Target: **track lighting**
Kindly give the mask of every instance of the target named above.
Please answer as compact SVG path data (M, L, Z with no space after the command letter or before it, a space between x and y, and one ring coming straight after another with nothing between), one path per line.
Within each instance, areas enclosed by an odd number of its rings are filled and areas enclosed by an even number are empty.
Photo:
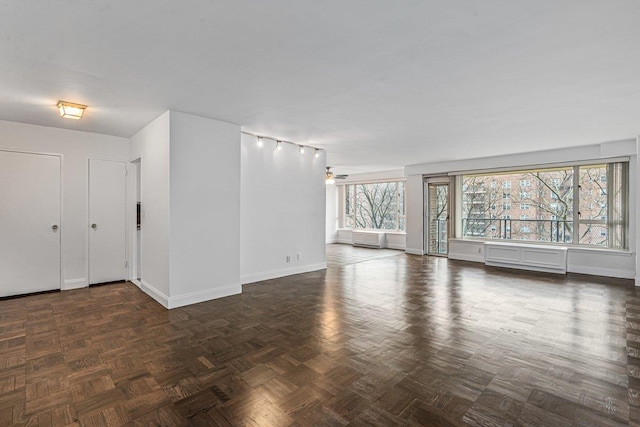
M306 149L313 150L314 158L319 158L321 153L322 149L311 146L307 146L288 141L281 140L268 136L262 136L245 131L241 131L242 134L248 135L252 136L256 138L256 147L260 148L264 147L265 139L268 140L275 141L276 143L275 150L282 151L283 147L283 144L288 144L292 146L297 146L300 154L304 154Z

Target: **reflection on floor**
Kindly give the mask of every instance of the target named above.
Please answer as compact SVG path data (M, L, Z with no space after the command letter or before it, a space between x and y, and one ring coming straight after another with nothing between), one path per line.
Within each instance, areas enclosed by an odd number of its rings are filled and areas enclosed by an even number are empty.
M328 267L338 267L370 260L392 256L397 256L404 255L404 251L388 249L373 249L361 247L355 247L351 245L339 244L332 244L327 246L326 258Z
M0 301L0 425L29 423L33 425L116 425L135 422L141 425L230 425L273 426L300 425L530 425L549 426L580 425L605 426L638 424L640 381L640 299L629 281L578 276L553 276L487 268L482 265L336 245L328 246L330 269L244 286L244 294L167 311L129 283Z

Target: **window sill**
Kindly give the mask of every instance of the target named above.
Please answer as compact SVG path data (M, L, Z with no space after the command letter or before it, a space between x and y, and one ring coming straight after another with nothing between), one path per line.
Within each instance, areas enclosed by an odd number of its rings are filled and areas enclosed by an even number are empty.
M597 247L581 246L569 244L530 241L508 240L469 238L450 238L449 242L472 243L489 243L502 244L506 246L524 246L547 247L566 247L569 251L576 252L602 252L631 256L635 254L627 249L617 249Z
M341 228L337 228L338 232L342 231L346 231L353 232L353 231L360 232L364 232L382 234L404 235L406 235L405 231L390 230L368 229L363 229Z

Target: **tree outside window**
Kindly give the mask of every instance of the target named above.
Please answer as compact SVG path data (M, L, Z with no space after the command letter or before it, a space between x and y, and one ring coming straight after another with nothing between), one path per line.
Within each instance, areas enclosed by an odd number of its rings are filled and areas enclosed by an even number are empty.
M626 187L628 163L610 163L612 164L591 165L482 175L462 176L462 237L477 237L493 239L506 239L569 243L618 248L626 248ZM498 197L515 203L502 203L500 213L492 210L490 201ZM574 213L574 196L578 210ZM495 189L500 188L501 196Z
M396 182L388 182L364 184L351 184L345 185L345 226L349 228L383 230L405 230L405 190L404 182L398 181Z

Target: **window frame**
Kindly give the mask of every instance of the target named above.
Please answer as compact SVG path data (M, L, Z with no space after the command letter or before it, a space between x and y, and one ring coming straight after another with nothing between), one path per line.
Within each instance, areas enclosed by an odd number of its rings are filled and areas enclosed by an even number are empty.
M601 250L629 251L630 228L629 219L630 210L629 201L630 172L631 162L630 158L615 158L562 164L552 164L485 170L458 172L449 174L455 176L456 188L462 193L463 177L468 176L514 175L537 171L569 169L573 170L572 184L573 200L571 224L572 243L529 240L528 243L586 248ZM593 168L605 165L607 173L606 181L602 182L602 176L597 177L598 182L606 185L606 189L600 191L606 198L606 205L607 219L595 218L582 218L580 214L580 199L582 190L580 190L580 168ZM607 244L603 245L580 243L580 225L606 225ZM456 229L454 234L456 238L472 240L489 241L520 242L517 238L501 239L492 239L488 237L463 236L462 198L459 198L454 208ZM614 181L612 174L613 168L620 164L622 177L618 179L621 186L614 191L622 193L621 199L622 209L620 213L621 219L610 217L615 196L613 187ZM617 232L611 227L621 227L619 230L618 245L614 245L614 236ZM511 219L510 215L504 213L495 218ZM555 186L563 184L554 178L551 183ZM496 185L504 192L507 188L504 180L502 186ZM523 186L518 186L519 191ZM584 192L583 197L588 193ZM588 194L593 194L590 190Z
M357 230L378 232L399 233L406 233L406 213L407 208L406 201L406 179L387 179L389 180L353 182L339 184L343 191L338 194L342 199L342 207L340 211L340 220L341 228L348 230ZM366 228L352 227L347 225L347 217L351 216L355 217L357 206L356 201L357 195L356 186L364 185L387 184L390 183L396 183L396 190L394 193L394 202L396 214L395 219L396 229L372 228ZM399 195L398 186L401 182L403 192L402 196L403 200L401 205ZM346 211L348 205L350 205L353 211L348 215ZM347 203L347 195L351 196L351 203ZM405 227L404 229L399 228L401 222ZM353 189L349 195L349 186ZM404 212L401 212L402 205ZM352 222L355 224L355 220Z

